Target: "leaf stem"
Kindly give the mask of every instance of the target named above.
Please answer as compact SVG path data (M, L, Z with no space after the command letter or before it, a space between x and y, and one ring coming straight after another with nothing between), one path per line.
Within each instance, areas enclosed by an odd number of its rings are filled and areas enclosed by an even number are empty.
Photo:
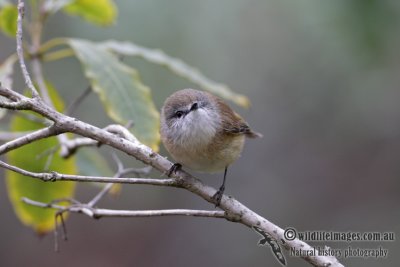
M67 39L65 38L53 38L48 41L43 43L40 47L38 51L39 53L43 53L53 48L59 46L68 44L67 43Z
M42 56L42 60L46 62L54 61L58 60L75 55L72 49L67 48L65 49L61 49L57 51L47 53Z

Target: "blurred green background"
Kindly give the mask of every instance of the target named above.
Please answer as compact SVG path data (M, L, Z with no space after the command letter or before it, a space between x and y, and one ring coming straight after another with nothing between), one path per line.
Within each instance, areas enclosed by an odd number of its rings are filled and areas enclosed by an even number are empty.
M226 192L266 218L284 228L290 226L302 231L312 230L400 232L399 194L400 156L400 2L392 0L341 0L331 1L309 0L298 1L280 0L221 0L185 1L173 0L123 1L116 1L119 11L118 23L112 28L98 28L80 20L60 14L50 19L45 32L45 39L61 36L86 38L97 41L111 39L132 41L151 48L158 48L195 66L210 78L227 84L238 92L248 95L253 104L249 111L230 104L244 116L253 128L265 135L263 139L249 141L240 159L230 168ZM61 252L53 253L53 236L38 237L18 221L14 214L3 184L0 188L0 212L2 220L0 230L0 266L250 266L280 266L267 247L257 247L259 235L241 225L216 219L188 218L91 219L82 215L72 214L67 222L69 241L60 243ZM188 208L213 209L212 205L183 190L141 186L124 186L119 198L106 198L98 205L105 208L134 209ZM128 58L124 61L138 68L145 83L152 88L157 108L161 108L164 99L175 90L194 86L164 69L141 60ZM88 85L75 58L45 65L45 74L57 87L67 103L76 98ZM398 242L368 242L356 243L334 242L313 242L319 246L328 245L334 248L376 248L381 246L390 250L388 258L379 260L358 258L340 259L347 266L399 266ZM75 117L102 127L110 122L93 93L76 112ZM0 35L0 61L15 50L14 41ZM86 184L78 187L77 199L87 201L99 190ZM218 187L223 176L198 174L205 183ZM289 266L311 266L300 259L286 255ZM128 166L138 165L131 159L123 158ZM16 85L22 86L21 76L17 75ZM108 156L110 149L100 148ZM160 153L167 155L163 148Z

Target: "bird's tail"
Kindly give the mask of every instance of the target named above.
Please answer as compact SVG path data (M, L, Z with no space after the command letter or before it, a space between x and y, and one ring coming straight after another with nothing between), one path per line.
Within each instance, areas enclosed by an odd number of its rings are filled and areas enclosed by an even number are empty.
M251 130L250 129L247 133L246 131L246 137L251 138L262 138L263 136L261 133L255 132Z

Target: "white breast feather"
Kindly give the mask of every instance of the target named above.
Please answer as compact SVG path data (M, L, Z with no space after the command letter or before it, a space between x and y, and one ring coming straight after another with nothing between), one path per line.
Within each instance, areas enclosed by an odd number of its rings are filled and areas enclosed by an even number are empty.
M205 108L198 108L200 109L191 112L184 117L180 120L176 121L173 127L174 135L178 144L184 148L194 150L208 145L215 135L217 130L218 124L220 119L218 115L210 110Z

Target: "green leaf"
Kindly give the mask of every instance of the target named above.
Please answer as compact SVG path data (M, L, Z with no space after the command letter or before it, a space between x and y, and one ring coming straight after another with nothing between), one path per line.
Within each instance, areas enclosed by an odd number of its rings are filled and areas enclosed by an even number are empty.
M17 26L17 21L18 11L16 6L15 5L7 4L9 5L5 5L1 10L0 8L0 29L7 35L12 37L16 36Z
M101 43L101 46L114 52L119 54L133 56L138 56L150 62L161 65L166 67L178 75L198 85L202 88L223 98L231 101L242 107L250 107L250 101L246 96L233 92L228 86L211 80L206 77L199 71L179 59L168 56L163 51L139 46L130 42L119 42L111 40L106 42Z
M112 177L113 173L108 163L103 156L99 153L98 149L88 148L81 148L76 155L77 162L77 166L81 175L94 176L105 176Z
M0 66L0 84L4 87L10 89L12 89L12 85L13 79L12 81L13 69L14 63L15 63L17 59L17 55L12 55L3 62ZM6 109L0 108L0 120L6 113ZM7 99L2 96L0 96L0 101L5 101L3 100Z
M97 1L89 0L76 0L71 3L65 6L63 9L65 12L71 15L76 15L81 17L87 21L97 25L103 26L107 26L114 23L116 19L117 15L117 8L112 0L95 0Z
M18 174L7 170L6 173L6 179L8 194L18 218L26 225L32 227L38 234L44 234L54 229L55 225L55 211L25 204L21 200L22 197L27 197L33 200L44 202L49 202L56 199L73 197L75 187L75 183L71 182L45 182ZM12 151L7 154L8 162L13 165L26 169L30 171L39 172L48 171L44 169L49 159L49 155L43 155L44 151L49 151L57 146L58 142L56 137L52 137L46 139L40 140ZM58 172L71 174L75 173L75 159L71 158L67 160L62 159L56 151L52 156L49 169ZM20 116L16 116L12 119L11 126L11 131L26 131L40 129L42 125ZM63 104L56 91L49 83L48 85L50 95L57 109L62 110Z
M139 75L136 70L120 62L116 57L106 50L91 42L83 40L73 39L69 39L68 42L83 66L86 77L90 80L91 86L99 96L105 107L108 115L117 122L124 125L130 121L134 122L133 132L140 141L157 151L160 139L159 132L159 114L153 102L150 89L142 83Z

